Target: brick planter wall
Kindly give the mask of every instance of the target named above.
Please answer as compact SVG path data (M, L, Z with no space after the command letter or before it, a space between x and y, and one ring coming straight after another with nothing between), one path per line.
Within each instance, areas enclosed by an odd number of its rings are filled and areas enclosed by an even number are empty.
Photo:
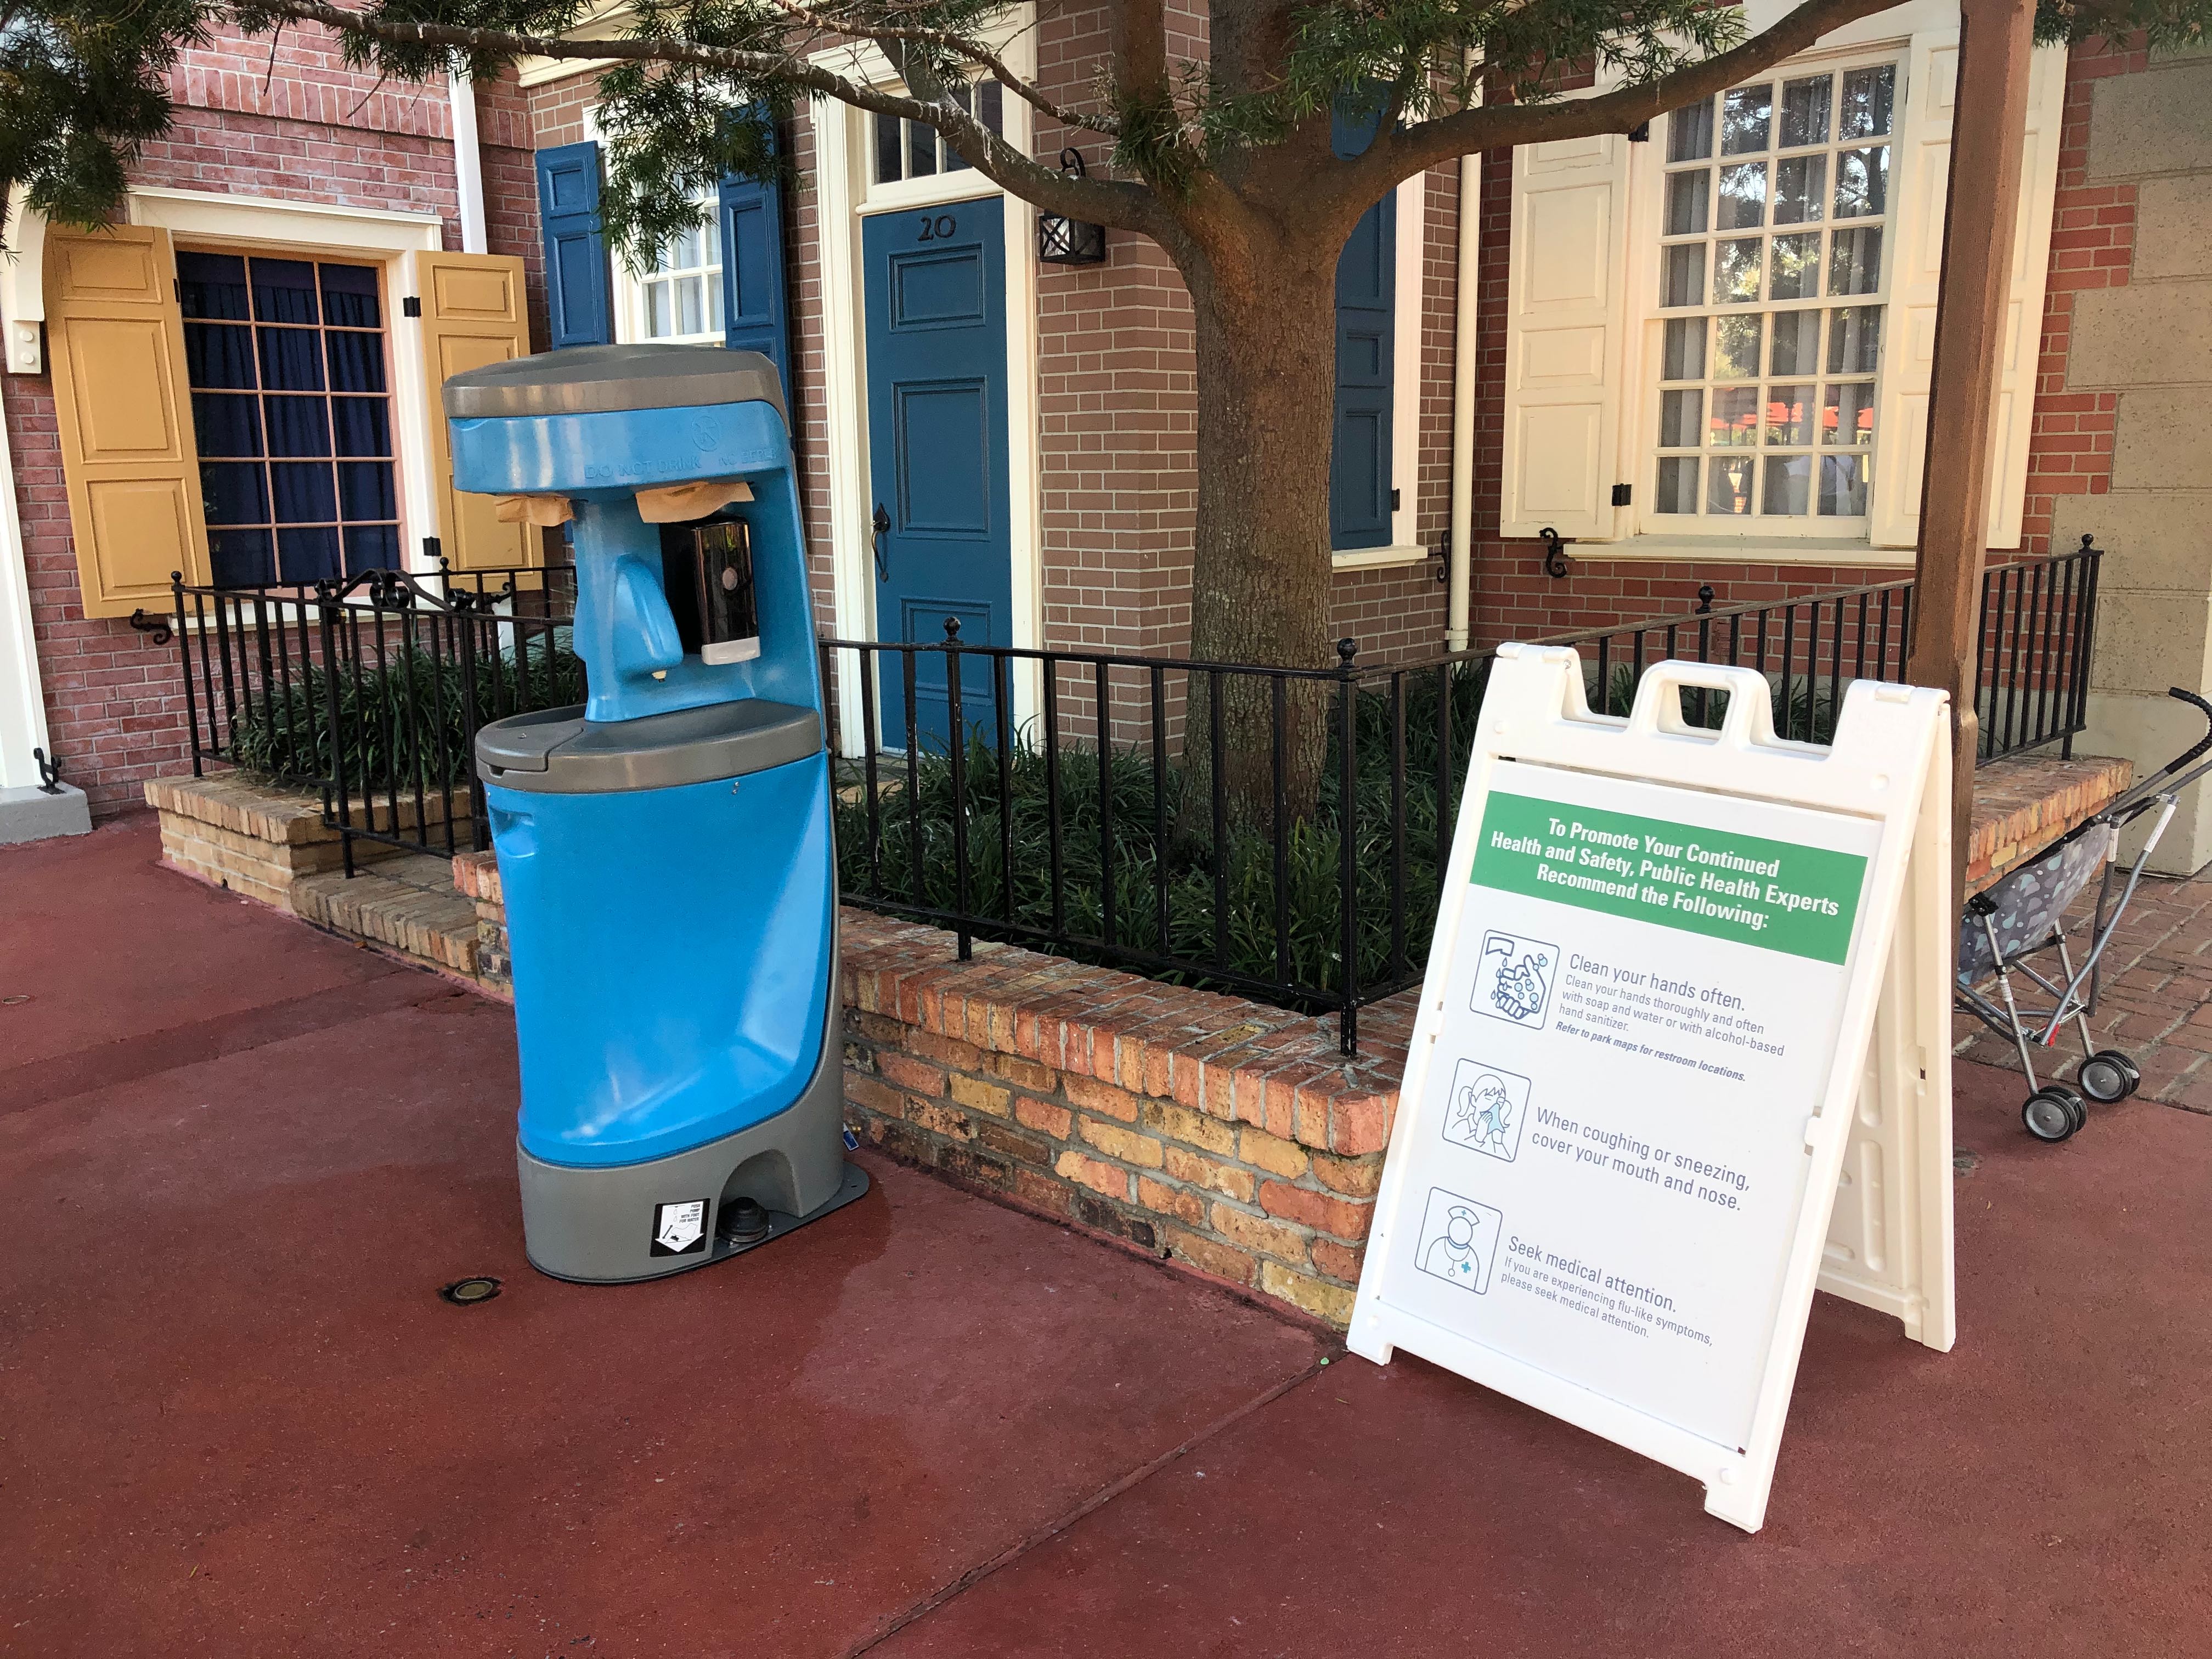
M1414 1014L1412 992L1362 1012L1359 1056L1339 1054L1335 1022L986 942L963 963L951 933L847 907L840 915L847 1122L878 1150L1058 1220L1117 1239L1343 1328L1348 1322ZM321 840L319 804L231 776L162 781L147 792L163 813L165 856L180 869L283 906L291 867L325 868L336 848ZM2125 763L2038 755L1984 768L1978 793L1973 852L1978 885L2061 833L2126 784ZM496 861L489 851L450 860L459 927L480 988L511 997L507 939ZM310 920L389 945L327 902Z
M511 963L501 888L494 852L457 854L452 861L455 889L474 902L477 920L477 977L484 988L511 1001L513 994Z
M842 916L848 1118L876 1147L1069 1222L1114 1236L1342 1327L1347 1323L1403 1063L1410 995L1364 1013L1361 1056L1349 1062L1338 1054L1334 1023L1008 947L978 946L974 961L959 962L948 933L847 908Z
M319 799L263 785L240 773L223 773L197 779L188 775L148 780L142 787L145 803L159 813L163 860L210 884L282 908L298 911L294 888L302 878L341 869L343 857L338 830L325 826ZM392 858L398 849L369 842L356 842L356 866Z

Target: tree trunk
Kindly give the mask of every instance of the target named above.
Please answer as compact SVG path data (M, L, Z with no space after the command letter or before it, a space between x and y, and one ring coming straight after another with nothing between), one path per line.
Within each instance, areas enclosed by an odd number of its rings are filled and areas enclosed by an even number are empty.
M1288 271L1263 295L1229 298L1203 277L1193 283L1197 371L1197 491L1192 610L1193 654L1202 659L1277 665L1322 666L1334 660L1328 626L1330 577L1328 507L1334 378L1334 260L1320 271Z
M1196 520L1192 578L1192 657L1204 661L1310 668L1335 666L1330 629L1329 481L1335 369L1334 248L1285 253L1279 246L1271 258L1243 262L1231 276L1198 257L1182 262L1194 309L1198 401ZM1316 682L1295 682L1285 688L1279 735L1274 688L1264 676L1224 676L1220 767L1231 821L1253 829L1271 823L1278 790L1293 819L1312 813L1326 751L1333 689ZM1184 825L1201 833L1210 827L1213 766L1211 685L1202 680L1190 689Z

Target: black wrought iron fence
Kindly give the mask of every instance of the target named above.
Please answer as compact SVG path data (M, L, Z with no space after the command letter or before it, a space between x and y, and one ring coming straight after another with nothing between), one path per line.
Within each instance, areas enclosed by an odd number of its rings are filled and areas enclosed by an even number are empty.
M944 640L923 643L824 640L825 680L840 689L838 849L846 900L951 928L964 956L976 937L1024 943L1168 978L1242 992L1281 1006L1339 1014L1346 1053L1356 1044L1358 1009L1418 978L1455 799L1488 664L1473 656L1370 675L1346 640L1335 668L1273 668L1181 659L969 645L950 619ZM1016 722L1017 701L1035 711Z
M339 830L349 874L357 839L446 854L489 847L483 794L471 760L476 731L508 714L577 702L584 696L584 673L569 640L574 572L561 568L414 575L385 570L301 586L195 587L173 581L194 773L221 762L321 793L325 822Z
M1332 668L1279 668L1168 658L969 645L949 621L945 638L923 643L825 640L820 647L832 704L841 888L846 902L946 927L966 955L975 939L1007 940L1339 1018L1344 1051L1355 1051L1360 1009L1419 981L1491 659L1482 651L1369 668L1346 640ZM351 858L356 838L446 853L488 845L483 794L471 763L475 731L505 714L581 702L585 678L569 639L574 571L559 568L415 578L383 571L313 588L175 588L195 766L225 761L319 790ZM1898 582L1561 637L1583 650L1592 707L1624 714L1644 670L1668 656L1747 665L1765 675L1782 734L1824 742L1850 678L1900 677L1913 623L1911 583ZM1990 570L1984 589L1979 702L1984 759L2069 739L2082 728L2099 552L2080 551ZM1717 725L1717 702L1686 711Z
M1778 735L1820 744L1829 740L1844 690L1853 678L1903 679L1914 619L1913 583L1908 580L1712 610L1707 588L1700 610L1685 615L1548 638L1543 643L1573 646L1582 653L1589 704L1602 712L1626 714L1645 668L1668 657L1752 667L1768 679ZM2057 743L2066 756L2086 722L2088 665L2100 550L2085 536L2079 549L2063 555L1990 568L1984 574L1978 631L1978 758L1984 762ZM1685 700L1687 718L1717 722L1717 701L1711 694L1692 693Z

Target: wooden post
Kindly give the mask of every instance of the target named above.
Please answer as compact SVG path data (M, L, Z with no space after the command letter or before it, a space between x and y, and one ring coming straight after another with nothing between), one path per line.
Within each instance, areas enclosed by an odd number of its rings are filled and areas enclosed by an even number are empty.
M1973 700L1997 374L2005 339L2033 39L2034 0L1962 0L1954 125L1933 355L1908 682L1947 690L1952 698L1954 756L1954 895L1963 899L1979 724Z

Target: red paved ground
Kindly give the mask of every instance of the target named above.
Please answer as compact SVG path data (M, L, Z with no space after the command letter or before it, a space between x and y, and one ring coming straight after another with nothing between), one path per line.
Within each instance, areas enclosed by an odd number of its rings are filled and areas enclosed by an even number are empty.
M1409 1358L1378 1370L1295 1328L1145 1262L883 1164L866 1201L747 1261L652 1285L592 1291L540 1279L521 1261L511 1159L513 1050L506 1010L155 871L143 824L0 856L0 1045L23 1060L0 1073L0 1653L3 1655L2184 1655L2210 1649L2212 1249L2204 1229L2212 1121L2148 1102L2102 1112L2067 1146L2039 1148L2018 1131L2014 1079L1962 1068L1960 1349L1929 1355L1862 1309L1818 1303L1766 1530L1750 1539L1704 1516L1692 1484ZM498 1301L462 1311L432 1293L466 1271L505 1278Z
M1350 1358L877 1649L880 1659L983 1654L1253 1656L1443 1655L1711 1659L1778 1656L2203 1656L2212 1650L2212 1410L2203 1384L2212 1361L2212 1248L2204 1228L2212 1123L2154 1104L2112 1110L2057 1150L2033 1145L2019 1128L2011 1079L1965 1066L1957 1135L1980 1160L1959 1185L1960 1341L1948 1357L1910 1346L1877 1315L1818 1297L1765 1528L1749 1538L1703 1516L1695 1484L1413 1359L1381 1369Z

